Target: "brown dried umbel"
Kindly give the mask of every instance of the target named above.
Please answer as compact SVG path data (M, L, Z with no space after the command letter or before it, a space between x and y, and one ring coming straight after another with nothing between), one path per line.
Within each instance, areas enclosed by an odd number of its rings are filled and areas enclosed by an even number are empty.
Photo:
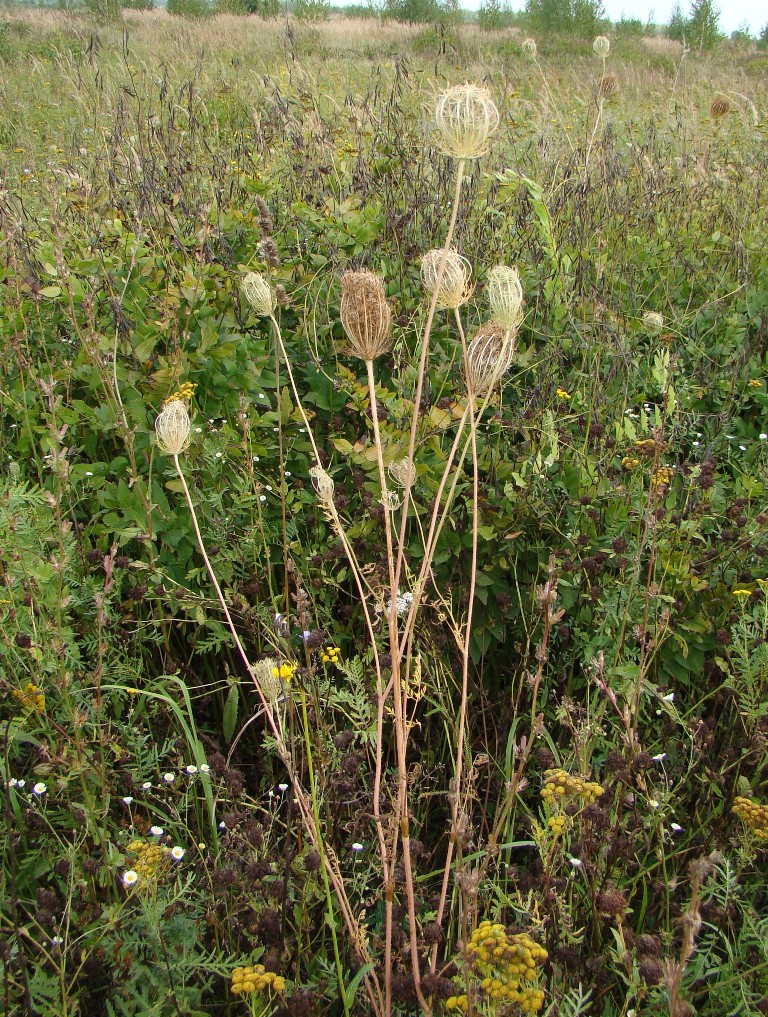
M717 96L712 102L710 108L710 114L713 119L719 119L726 115L730 111L731 107L729 100L722 96Z
M619 85L619 80L617 74L609 72L601 76L598 87L598 95L600 99L605 100L611 97L617 93Z
M391 312L387 302L382 280L371 271L346 271L341 279L342 291L340 311L341 321L349 342L346 352L365 361L371 361L388 352L392 348L391 330Z

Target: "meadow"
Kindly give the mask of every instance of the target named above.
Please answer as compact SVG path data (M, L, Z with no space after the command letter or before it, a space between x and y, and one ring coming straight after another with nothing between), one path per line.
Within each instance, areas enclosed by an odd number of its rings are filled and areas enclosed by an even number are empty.
M195 20L136 10L105 26L78 12L0 12L0 536L1 1004L9 1017L388 1017L392 1015L757 1017L768 1012L768 721L768 54L727 44L704 56L661 37L597 41L337 18L314 24L223 15Z

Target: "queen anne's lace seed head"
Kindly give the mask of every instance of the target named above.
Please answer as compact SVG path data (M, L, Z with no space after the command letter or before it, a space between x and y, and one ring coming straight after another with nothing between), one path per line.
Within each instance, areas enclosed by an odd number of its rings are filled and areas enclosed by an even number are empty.
M259 273L250 272L243 279L242 288L245 298L257 314L268 317L273 314L276 304L276 298L267 280Z
M513 359L515 333L495 322L490 322L481 328L470 342L467 352L467 386L475 396L481 396L489 392L508 369Z
M431 295L435 291L440 273L441 263L445 255L445 262L438 292L437 308L454 309L466 303L472 292L471 278L472 270L470 262L451 248L446 252L442 249L429 250L422 260L421 275L424 287Z
M345 272L341 279L342 291L340 310L341 321L349 341L347 352L365 361L372 361L390 351L392 344L390 333L391 315L382 280L372 272L365 270Z
M388 469L391 479L399 486L404 488L413 484L416 474L415 468L410 458L406 457L390 464Z
M171 400L165 404L155 423L155 430L157 446L164 453L176 456L188 448L191 438L191 420L185 403L180 400Z
M505 266L497 266L490 270L487 291L492 320L506 329L516 331L523 318L523 292L517 269Z
M648 332L657 333L663 328L664 322L663 316L659 313L654 311L647 311L643 316L643 322Z
M310 475L314 487L321 503L328 506L333 504L334 490L334 483L332 479L326 471L321 466L317 465L310 468Z
M607 36L600 35L595 38L593 42L593 51L599 58L606 59L610 51L610 41Z
M619 85L619 79L617 75L611 71L601 76L598 86L598 97L601 99L608 99L617 93Z
M273 673L278 669L276 660L272 658L265 658L254 665L252 669L253 676L266 702L273 704L279 699L283 691L281 678Z
M393 512L397 510L402 503L402 497L400 493L392 490L387 490L382 493L381 503L387 511Z
M499 126L499 112L489 93L485 89L473 84L466 84L451 87L438 98L435 114L435 121L444 154L460 159L479 158L487 152L489 139Z
M529 37L524 40L522 44L522 49L525 54L535 58L537 54L537 45L535 39Z

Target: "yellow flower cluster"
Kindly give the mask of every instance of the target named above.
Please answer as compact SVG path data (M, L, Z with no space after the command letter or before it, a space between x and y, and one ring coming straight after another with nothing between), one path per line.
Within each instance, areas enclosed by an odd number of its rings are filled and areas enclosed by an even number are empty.
M246 995L266 989L270 989L276 992L281 992L285 989L286 983L285 978L272 972L267 972L262 964L238 967L232 972L231 981L231 991L233 995Z
M40 687L30 682L28 682L23 689L14 689L13 694L14 698L18 699L25 708L34 711L42 712L45 708L45 698Z
M655 490L670 483L674 475L674 468L667 466L663 466L654 472L651 478L651 484L653 489Z
M631 472L639 466L640 460L634 457L624 456L621 463L622 469L626 472Z
M759 839L768 841L768 805L761 805L742 796L737 796L732 811L740 817L748 829Z
M150 843L140 840L136 840L127 845L127 852L135 857L132 866L138 877L138 884L147 883L159 878L168 866L170 853L168 848L158 843Z
M558 387L556 390L556 394L557 398L563 400L567 400L571 398L571 394L566 390L562 388Z
M294 662L285 661L278 666L273 667L272 671L272 675L274 678L278 678L285 682L290 682L298 669L298 665Z
M545 992L537 987L538 969L547 959L547 951L524 933L509 934L503 925L484 921L473 933L467 948L470 963L476 978L478 988L489 1003L517 1004L523 1013L537 1013L543 1005ZM468 997L462 995L449 998L446 1002L447 1009L466 1010Z
M567 819L565 815L558 815L549 817L547 824L550 829L557 836L562 835L566 827Z
M189 404L197 387L196 383L184 382L177 390L167 397L163 404L164 407L174 401L179 401L185 404Z
M331 663L338 666L340 651L339 647L333 647L329 646L324 649L322 655L322 663Z
M569 798L578 797L582 799L585 806L591 804L605 792L599 783L586 781L579 777L574 777L561 769L549 769L544 771L545 782L540 794L542 799L549 804Z
M748 386L752 388L762 388L762 380L757 378L753 378L748 381Z

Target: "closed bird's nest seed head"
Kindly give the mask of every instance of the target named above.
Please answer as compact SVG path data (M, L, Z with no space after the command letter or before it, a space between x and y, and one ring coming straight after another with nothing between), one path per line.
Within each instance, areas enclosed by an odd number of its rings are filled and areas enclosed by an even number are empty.
M609 55L610 49L610 41L607 36L600 35L593 40L593 51L598 57L604 59Z
M602 99L607 99L613 96L618 92L619 82L618 76L612 71L601 76L598 87L598 96Z
M368 270L346 271L341 279L342 293L340 311L341 321L348 340L347 352L365 361L371 361L389 352L392 346L391 331L391 312L387 302L383 282L378 276Z
M499 112L489 93L485 89L473 84L465 84L451 87L439 97L435 112L435 120L442 150L448 155L460 159L478 158L488 152L489 140L499 126Z
M273 314L276 304L276 298L267 280L259 273L251 272L246 275L242 284L242 291L247 301L257 314L268 317Z
M477 397L490 392L510 366L513 358L515 334L514 330L506 328L496 322L489 322L478 331L470 343L467 352L467 384L470 391Z
M471 295L473 287L471 283L472 267L468 260L450 247L447 251L440 249L429 250L422 260L421 275L424 287L431 294L438 290L437 308L456 309L465 303ZM439 268L445 258L441 277Z
M184 402L178 399L174 399L167 402L156 419L155 430L157 446L164 453L177 456L188 448L191 438L191 422L189 413Z
M493 322L507 329L516 331L523 319L523 291L518 272L515 268L500 265L492 268L489 274L487 288L487 294Z

